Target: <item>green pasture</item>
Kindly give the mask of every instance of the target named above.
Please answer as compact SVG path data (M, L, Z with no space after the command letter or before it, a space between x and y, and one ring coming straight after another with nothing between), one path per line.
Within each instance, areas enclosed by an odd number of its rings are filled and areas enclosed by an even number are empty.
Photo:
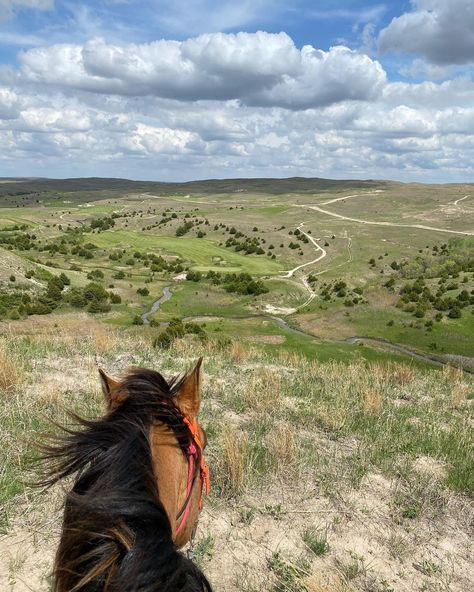
M334 361L343 362L347 364L362 360L369 362L385 362L389 361L409 363L418 368L433 368L433 366L410 358L401 354L390 353L367 346L357 344L353 345L328 341L306 336L283 329L270 319L257 317L253 319L231 319L203 320L207 333L217 338L244 341L275 356L283 350L297 355L301 355L309 359L323 362ZM267 338L282 338L282 343L273 343Z
M317 298L308 306L301 310L307 320L301 324L307 326L308 319L314 319L312 332L319 336L332 338L353 336L381 338L430 354L451 354L474 357L474 316L469 309L463 310L461 319L452 319L445 316L441 322L435 322L429 331L424 323L434 315L427 314L425 318L419 319L393 306L387 306L384 300L377 301L380 292L375 291L368 294L369 303L347 308L343 303L343 299L337 299L333 302L327 302ZM295 322L300 325L302 317L294 316ZM393 321L393 325L388 324Z
M355 335L384 338L429 353L473 356L474 316L470 307L463 310L461 319L444 319L429 331L424 324L432 315L420 320L394 307L395 297L390 298L382 285L392 275L391 262L430 255L432 246L446 243L454 235L428 230L370 225L339 219L309 208L294 206L299 204L318 205L330 211L355 218L458 229L470 228L474 203L469 199L455 205L455 201L473 191L466 185L432 185L387 183L378 185L384 192L370 194L370 188L343 184L311 192L268 194L257 191L188 192L156 191L132 194L124 187L121 195L115 190L43 193L37 206L31 201L24 207L12 209L12 203L0 210L0 225L27 224L41 240L38 251L12 252L23 259L27 268L35 266L27 260L36 259L52 274L65 272L76 286L88 283L87 272L98 268L104 272L103 284L121 295L123 302L102 318L115 325L128 326L135 314L142 313L161 295L163 286L170 285L174 295L155 316L155 320L168 320L173 317L213 315L230 318L261 314L267 304L277 307L298 308L310 295L301 282L301 275L316 274L314 288L318 293L325 282L344 280L350 288L362 287L369 303L345 308L342 298L330 304L317 298L294 315L294 321L324 339L336 340ZM132 267L108 258L110 250L124 248L129 258L136 251L181 257L195 271L247 272L264 279L271 291L258 297L230 294L208 282L174 282L169 273L155 274L157 280L146 284L151 293L146 298L135 293L151 275L138 259ZM83 242L92 242L99 247L90 260L70 255L51 254L41 250L46 238L61 238L67 225L109 214L114 211L126 213L129 217L117 219L113 231L84 233ZM233 226L246 235L265 239L262 248L276 255L276 260L264 255L244 255L222 245L230 236L228 228ZM327 256L314 264L306 266L289 279L279 277L283 272L314 259L318 254L312 243L303 243L288 233L301 223L327 252ZM185 213L210 222L195 227L183 237L175 237L176 228L183 223ZM359 347L321 342L327 351L359 352ZM158 222L166 209L179 216L150 231L141 230ZM302 335L285 335L287 345L294 342L295 349L307 347ZM9 288L9 276L16 272L12 265L0 277ZM119 268L127 274L122 281L112 277ZM238 333L244 330L245 322L238 320L233 328ZM349 195L356 196L326 205L325 201ZM80 267L82 272L70 272L72 262ZM205 238L196 238L198 229L206 232ZM288 248L290 241L299 245L297 249ZM156 210L156 215L148 215L148 209ZM368 264L370 259L375 259L375 267ZM265 343L261 347L272 348L273 344ZM51 260L56 267L44 266Z
M7 227L13 225L26 225L29 227L35 226L35 223L30 220L23 217L13 216L15 215L9 215L2 212L2 215L0 217L0 227Z
M224 247L220 247L212 240L189 237L172 237L122 230L114 230L96 234L84 235L92 242L102 248L125 248L138 249L144 251L163 251L169 254L177 255L186 260L194 263L193 268L198 271L206 272L210 270L226 272L247 272L254 275L265 275L277 273L283 269L279 262L262 256L242 255Z
M460 319L445 318L439 323L435 322L430 332L424 325L426 319L416 319L411 315L393 307L389 308L375 308L369 305L353 307L347 320L347 326L353 328L353 335L372 337L380 337L390 340L391 342L403 344L425 352L436 354L444 354L448 353L470 357L474 357L474 315L468 310L464 310ZM394 321L393 326L388 326L389 321Z
M255 313L254 308L250 306L257 300L250 296L227 293L221 288L202 282L183 281L178 283L169 282L168 284L173 294L172 298L161 305L160 310L151 317L157 321L168 321L174 317L186 317L191 316L214 315L227 317L238 316L245 316ZM157 291L153 289L153 283L149 289L156 295L155 301L162 295L162 289Z
M262 297L266 303L270 304L276 307L285 307L294 308L299 306L307 300L309 293L295 278L282 279L278 278L271 278L265 283L270 290L271 291Z

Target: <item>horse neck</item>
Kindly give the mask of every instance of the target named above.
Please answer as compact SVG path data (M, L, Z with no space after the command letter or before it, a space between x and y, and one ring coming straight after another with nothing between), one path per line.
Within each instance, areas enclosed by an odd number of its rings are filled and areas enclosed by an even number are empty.
M79 478L66 500L62 535L55 562L55 592L119 592L126 591L154 592L164 590L163 583L194 569L192 565L187 565L174 546L168 514L158 498L152 472L152 460L148 440L137 431L136 436L124 442L122 447L114 452L115 456L98 457Z
M94 507L71 491L67 498L61 539L55 560L55 592L116 592L124 590L128 592L154 592L162 589L159 584L169 578L171 568L178 569L180 562L171 535L168 518L162 506L145 500L141 502L131 499L127 510L130 516L115 514L100 506ZM105 504L113 500L113 491L103 497Z
M177 521L177 515L182 509L183 502L187 496L188 474L188 462L177 442L173 432L165 425L155 425L150 428L150 439L153 469L158 484L159 498L165 510L171 526L173 540L178 548L184 545L190 538L199 513L199 505L200 487L194 486L189 503L189 510L186 521L178 535L176 537Z

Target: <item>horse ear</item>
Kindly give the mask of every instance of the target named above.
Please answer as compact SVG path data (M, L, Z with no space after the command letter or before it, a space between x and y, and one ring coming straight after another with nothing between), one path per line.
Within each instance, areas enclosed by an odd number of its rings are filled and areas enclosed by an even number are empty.
M201 373L201 369L203 358L201 357L197 362L196 366L184 377L177 395L177 406L185 416L196 417L199 411L201 400L200 387Z
M98 369L100 378L102 390L106 400L109 404L115 399L114 393L120 383L114 379L110 377L100 368Z

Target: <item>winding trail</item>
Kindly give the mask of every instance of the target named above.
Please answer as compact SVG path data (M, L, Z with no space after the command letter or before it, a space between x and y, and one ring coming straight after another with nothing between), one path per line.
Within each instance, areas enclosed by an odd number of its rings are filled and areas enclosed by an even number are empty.
M317 276L322 275L328 272L348 264L353 261L352 246L352 237L348 236L346 232L346 236L341 238L346 238L348 242L347 247L348 255L348 259L336 265L327 268L318 272L313 272L312 275Z
M369 225L389 227L414 228L452 234L470 236L474 236L474 232L466 231L459 231L434 227L418 224L406 224L387 222L383 221L379 222L358 219L331 212L318 206L308 205L296 204L292 207L297 207L316 210L324 214L344 220Z
M59 217L60 220L65 221L69 223L76 223L80 225L80 226L84 226L85 224L83 221L75 219L70 219L66 218L66 220L64 217L69 215L73 215L73 213L71 212L63 212Z
M318 250L323 251L320 256L313 260L298 266L291 270L287 271L284 275L280 276L286 279L292 277L294 273L300 269L318 262L328 255L326 251L316 241L321 239L315 239L307 233L302 230L303 222L298 227L301 231L313 244ZM353 258L352 249L352 237L348 236L346 231L346 236L344 237L348 242L347 246L348 254L348 259L336 265L317 272L312 272L312 275L318 276L326 273L329 271L348 264L352 262ZM314 298L317 298L317 294L309 283L306 275L301 275L301 282L309 294L308 299L302 304L296 307L295 311L307 306ZM355 197L353 196L345 196L348 197Z
M311 235L310 235L301 229L304 225L303 221L297 228L303 234L311 241L318 251L321 251L321 255L313 260L300 265L288 271L284 272L284 275L281 275L281 277L288 278L292 277L295 272L305 267L318 262L328 255L327 254L326 250L321 247Z
M383 193L385 191L378 189L380 190L376 190L364 193L356 194L349 195L336 198L323 202L322 206L323 205L328 205L339 201L343 201L349 198L364 196Z
M460 202L470 197L470 195L467 195L453 202L453 205L457 206Z
M299 270L307 266L317 263L327 256L326 250L317 243L318 239L314 239L311 235L302 230L305 222L301 222L297 228L301 233L307 237L317 250L321 252L319 256L313 260L297 266L281 275L279 276L286 279L290 278ZM301 275L301 281L305 289L308 291L309 295L305 302L297 307L296 310L300 309L304 307L314 300L317 296L316 292L314 291L309 282L306 275Z

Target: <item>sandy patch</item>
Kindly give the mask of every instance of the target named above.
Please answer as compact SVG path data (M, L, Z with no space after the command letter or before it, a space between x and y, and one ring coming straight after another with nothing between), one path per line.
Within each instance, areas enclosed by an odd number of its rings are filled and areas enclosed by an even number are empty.
M432 477L440 481L446 477L446 469L444 465L439 461L433 458L426 456L421 456L416 459L414 465L414 469L421 474L425 476Z
M296 308L284 307L277 307L270 304L266 304L264 308L265 312L270 313L268 314L284 315L288 315L292 314L296 312Z

